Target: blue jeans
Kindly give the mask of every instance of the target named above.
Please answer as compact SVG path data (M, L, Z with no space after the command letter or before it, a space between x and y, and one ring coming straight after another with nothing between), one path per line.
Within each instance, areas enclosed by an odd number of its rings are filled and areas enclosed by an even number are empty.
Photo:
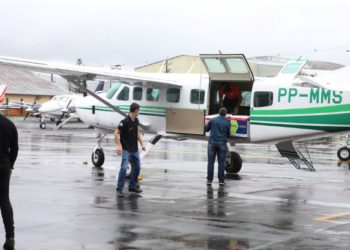
M138 177L140 173L140 167L141 169L140 160L140 156L138 151L136 152L131 152L124 150L123 149L122 155L122 159L121 166L118 177L117 186L117 190L121 192L122 192L125 184L125 177L128 165L130 160L132 161L133 165L130 178L129 184L129 188L136 188L137 186Z
M218 161L218 174L219 182L224 182L225 175L224 170L225 172L225 162L226 158L227 148L226 142L218 141L209 141L208 144L208 161L207 174L207 178L208 182L212 182L213 181L214 171L214 166L217 155Z

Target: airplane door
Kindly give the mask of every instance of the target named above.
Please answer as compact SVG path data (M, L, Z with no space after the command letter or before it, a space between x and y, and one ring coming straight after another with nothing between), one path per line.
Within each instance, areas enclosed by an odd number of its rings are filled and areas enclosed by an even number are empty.
M194 135L204 135L205 114L205 110L183 109L166 109L166 133L174 133Z
M200 54L200 57L208 73L211 80L218 81L228 81L247 82L254 83L254 76L252 70L251 70L247 60L243 54Z

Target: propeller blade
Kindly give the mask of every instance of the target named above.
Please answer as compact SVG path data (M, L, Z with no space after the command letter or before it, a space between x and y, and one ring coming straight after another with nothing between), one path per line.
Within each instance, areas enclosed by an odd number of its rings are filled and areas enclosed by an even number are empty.
M26 116L24 117L24 121L27 119L30 114L30 112L27 112Z

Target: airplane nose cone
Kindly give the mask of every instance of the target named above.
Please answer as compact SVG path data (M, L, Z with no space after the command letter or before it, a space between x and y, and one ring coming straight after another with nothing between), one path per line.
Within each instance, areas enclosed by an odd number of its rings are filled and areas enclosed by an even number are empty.
M56 104L44 104L37 110L41 113L53 112L58 110L61 108Z

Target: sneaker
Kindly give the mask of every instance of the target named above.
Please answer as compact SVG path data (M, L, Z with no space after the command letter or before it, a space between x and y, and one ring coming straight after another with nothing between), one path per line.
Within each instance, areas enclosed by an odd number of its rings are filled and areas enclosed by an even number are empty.
M225 186L225 183L224 182L220 182L219 185L220 186Z
M211 186L212 184L212 182L211 181L207 181L207 186Z
M8 250L14 250L15 245L15 241L14 238L8 238L4 244L3 249Z
M122 191L118 191L117 189L117 197L119 198L123 198L124 197L124 193Z
M144 192L143 191L140 187L129 187L129 192L140 193Z

